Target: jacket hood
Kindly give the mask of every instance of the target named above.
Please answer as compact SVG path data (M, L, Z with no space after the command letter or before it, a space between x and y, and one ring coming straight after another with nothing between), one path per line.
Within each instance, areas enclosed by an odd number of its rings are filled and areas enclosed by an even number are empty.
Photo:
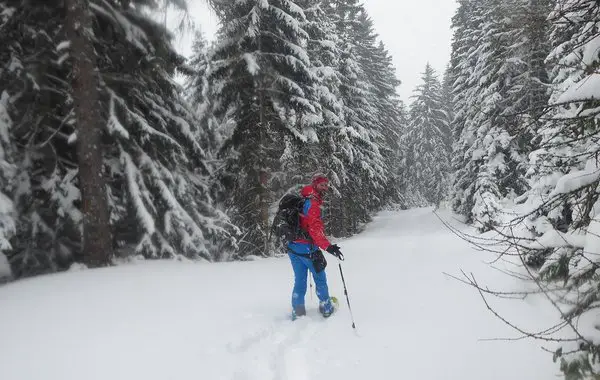
M316 191L312 185L309 185L304 187L301 191L301 195L306 198L315 198L321 201L321 195Z

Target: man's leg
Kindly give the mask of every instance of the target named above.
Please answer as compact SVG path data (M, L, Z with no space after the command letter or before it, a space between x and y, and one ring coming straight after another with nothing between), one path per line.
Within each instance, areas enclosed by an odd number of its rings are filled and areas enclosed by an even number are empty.
M325 269L318 273L317 274L311 261L311 264L309 268L314 278L317 295L320 301L319 309L322 314L327 317L333 313L333 305L330 299Z
M287 253L289 255L294 273L294 286L292 296L292 307L296 316L306 315L305 302L305 296L307 288L307 281L308 267L304 261L305 259L293 253Z

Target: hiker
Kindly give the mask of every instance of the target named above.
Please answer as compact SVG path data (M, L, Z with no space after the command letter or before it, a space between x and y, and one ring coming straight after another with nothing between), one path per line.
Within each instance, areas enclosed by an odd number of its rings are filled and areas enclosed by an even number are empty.
M334 306L330 299L325 271L327 263L321 249L325 250L339 259L344 259L339 247L335 244L330 243L324 234L324 226L321 217L321 207L324 195L329 188L327 176L317 175L312 178L312 183L302 189L301 194L305 199L304 206L300 215L300 221L301 237L288 243L288 252L294 272L295 280L292 297L292 318L306 315L305 296L307 289L307 276L309 269L315 281L316 292L320 302L319 310L324 317L329 317L334 312Z

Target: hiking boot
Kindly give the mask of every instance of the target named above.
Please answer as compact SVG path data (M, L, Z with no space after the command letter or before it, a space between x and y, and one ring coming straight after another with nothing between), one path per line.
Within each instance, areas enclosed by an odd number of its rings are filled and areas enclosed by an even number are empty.
M330 316L335 310L334 304L331 301L331 299L328 300L320 303L319 308L319 310L324 317L326 318Z
M306 310L304 305L299 305L295 307L294 307L292 311L292 320L296 320L298 317L307 315L306 314Z

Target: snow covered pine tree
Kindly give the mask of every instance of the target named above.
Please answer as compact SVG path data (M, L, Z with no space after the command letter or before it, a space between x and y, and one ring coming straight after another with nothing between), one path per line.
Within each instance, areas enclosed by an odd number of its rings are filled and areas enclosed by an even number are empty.
M124 8L124 2L91 0L89 6L93 36L93 48L99 94L98 116L102 124L101 146L105 150L100 171L106 172L109 224L113 237L108 239L118 256L142 255L147 258L185 257L212 260L227 259L235 248L235 230L224 213L217 208L211 193L211 171L204 163L206 156L201 146L202 137L198 132L198 121L179 93L179 89L171 77L184 61L171 46L171 36L163 26L151 20L142 10L147 1L131 1ZM82 240L81 184L78 180L79 164L75 145L81 143L76 116L73 112L73 89L70 84L74 61L71 52L75 45L66 42L64 13L59 0L14 5L10 12L3 12L2 42L11 47L0 53L3 66L10 69L0 71L0 84L12 123L14 173L12 186L3 189L14 202L16 231L7 254L15 277L30 275L68 268L75 261L83 261ZM26 61L28 56L38 57L35 62Z

